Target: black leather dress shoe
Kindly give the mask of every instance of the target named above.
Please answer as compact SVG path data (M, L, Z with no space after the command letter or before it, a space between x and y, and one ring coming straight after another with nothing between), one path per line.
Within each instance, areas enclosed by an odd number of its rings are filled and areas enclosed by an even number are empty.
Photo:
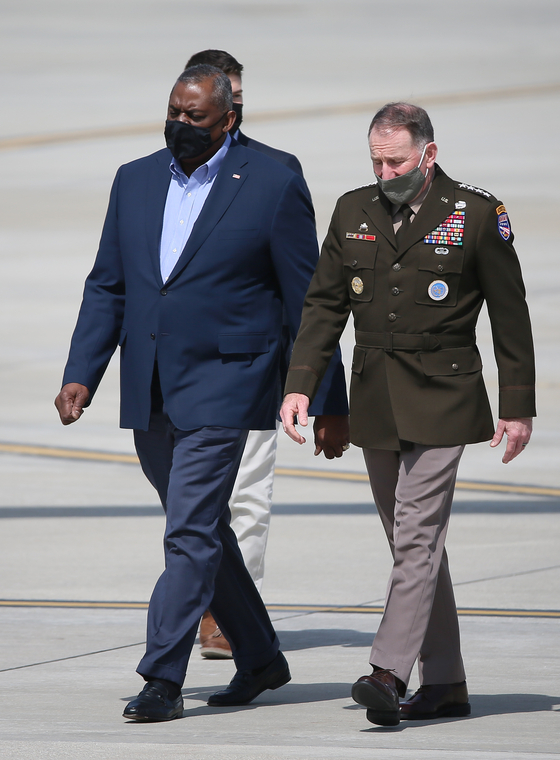
M291 676L288 664L282 652L278 652L274 660L263 669L242 671L238 670L226 690L219 691L210 696L207 703L210 706L231 706L248 704L264 691L268 689L274 690L286 684L291 680Z
M383 669L377 669L370 675L362 676L352 687L351 697L359 704L368 708L366 714L367 720L377 725L388 726L397 726L400 721L398 683L396 678L391 670Z
M124 717L132 720L149 722L162 721L166 721L182 717L183 711L183 699L181 693L174 699L169 699L167 690L164 685L155 681L149 681L145 686L136 699L128 703L123 713Z
M411 720L428 720L443 717L464 717L470 715L471 711L466 683L447 684L425 685L421 686L410 699L401 704L401 718Z

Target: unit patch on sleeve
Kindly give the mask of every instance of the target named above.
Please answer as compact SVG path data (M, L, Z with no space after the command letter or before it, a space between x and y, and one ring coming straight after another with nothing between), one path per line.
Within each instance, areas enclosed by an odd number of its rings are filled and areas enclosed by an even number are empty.
M498 226L498 230L503 239L506 241L510 238L511 234L511 228L508 215L505 206L501 205L497 207L496 211L498 215L497 220Z
M442 245L462 245L466 211L462 210L455 210L452 214L445 219L441 224L424 238L424 243L429 244Z

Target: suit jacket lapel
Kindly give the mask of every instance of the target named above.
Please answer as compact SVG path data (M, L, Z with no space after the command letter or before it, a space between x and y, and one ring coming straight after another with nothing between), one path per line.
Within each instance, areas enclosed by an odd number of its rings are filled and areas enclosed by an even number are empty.
M234 141L228 150L216 177L212 188L180 257L169 277L169 282L179 275L182 270L187 266L228 208L248 176L248 157L249 151Z
M160 286L163 285L160 264L160 246L163 223L163 218L168 189L171 179L171 172L169 168L171 160L171 153L167 150L161 150L155 157L155 161L151 169L146 187L145 213L144 219L149 251L156 278Z

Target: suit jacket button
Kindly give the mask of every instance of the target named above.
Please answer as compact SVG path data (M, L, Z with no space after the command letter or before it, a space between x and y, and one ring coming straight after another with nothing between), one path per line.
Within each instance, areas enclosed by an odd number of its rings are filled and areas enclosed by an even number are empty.
M394 296L395 296L399 295L400 291L398 287L393 287L391 291Z
M152 340L155 340L155 336L156 337L154 333L151 333L150 336Z
M161 295L163 296L167 295L167 291L166 289L162 289L160 292Z
M353 260L352 265L352 267L356 267L358 263L358 260Z
M402 265L397 262L392 267L393 270L396 271L401 271L399 270L403 267L400 266Z
M439 272L443 272L444 270L444 269L443 265L439 264L441 265L438 265L437 269Z
M389 321L393 322L396 321L397 317L398 316L394 313L390 313L388 316Z
M453 363L452 365L452 369L455 371L457 371L459 369L459 365L457 363Z

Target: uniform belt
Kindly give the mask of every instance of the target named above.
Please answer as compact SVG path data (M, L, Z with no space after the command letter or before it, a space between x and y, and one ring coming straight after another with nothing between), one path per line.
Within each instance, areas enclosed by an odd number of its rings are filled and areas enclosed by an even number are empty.
M395 350L410 350L433 351L442 348L453 348L473 346L472 336L459 336L435 335L427 332L422 334L394 333L390 332L378 333L355 331L356 345L371 348L381 348L388 352Z

